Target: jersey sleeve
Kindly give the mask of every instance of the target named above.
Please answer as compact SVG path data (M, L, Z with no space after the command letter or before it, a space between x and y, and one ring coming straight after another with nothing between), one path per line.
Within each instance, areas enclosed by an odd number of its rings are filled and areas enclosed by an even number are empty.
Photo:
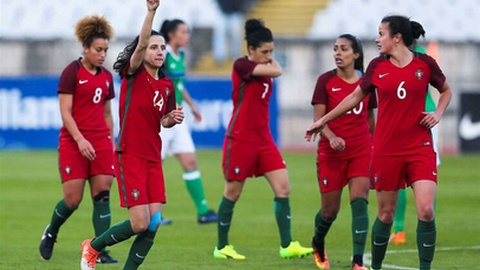
M109 85L108 94L106 98L106 100L110 100L114 98L115 96L114 88L113 77L111 73L105 69L102 70L107 73L107 76Z
M419 58L423 61L429 66L431 74L430 80L430 84L434 87L438 89L442 88L446 80L446 78L442 71L436 62L433 58L425 54L421 54L420 53Z
M368 103L367 109L370 110L374 109L378 107L378 103L377 98L376 91L371 91L373 92L370 92Z
M252 75L254 69L257 65L257 63L250 61L246 58L240 58L235 61L233 68L234 70L242 80L249 80L252 76Z
M326 86L328 82L331 78L331 72L327 72L319 76L317 80L314 92L312 98L311 104L314 105L318 104L322 104L326 105L328 97L327 96Z
M176 109L176 99L175 92L174 90L170 90L167 102L167 106L165 111L165 115L169 113L173 110ZM174 87L172 81L169 79L167 79L168 83L167 84L167 89L174 89Z
M366 71L359 85L363 92L365 93L369 93L374 91L375 90L375 86L374 86L372 81L373 77L373 74L375 69L380 62L384 61L385 58L383 56L379 56L371 61L368 66Z
M73 94L75 90L76 86L76 83L77 73L79 69L79 64L76 62L78 61L74 61L68 65L63 71L60 77L57 92L59 94Z

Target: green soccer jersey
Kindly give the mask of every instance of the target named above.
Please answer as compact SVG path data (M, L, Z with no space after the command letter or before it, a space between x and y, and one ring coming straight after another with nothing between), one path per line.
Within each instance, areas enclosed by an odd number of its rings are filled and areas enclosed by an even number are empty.
M431 95L430 90L431 89L429 86L429 91L428 89L425 105L425 112L434 112L436 108L436 105ZM417 52L424 54L426 54L426 51L421 47L417 45L416 45L414 50Z
M171 79L175 88L176 103L179 105L182 105L183 99L183 91L185 88L184 84L186 76L186 72L184 51L180 49L177 54L173 51L171 47L167 45L167 52L166 59L164 65L165 74Z

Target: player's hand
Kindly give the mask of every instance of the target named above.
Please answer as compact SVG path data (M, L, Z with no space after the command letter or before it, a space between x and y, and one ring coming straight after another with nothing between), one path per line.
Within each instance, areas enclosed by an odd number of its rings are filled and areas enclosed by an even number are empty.
M149 0L145 1L147 2L147 7L149 11L154 11L158 8L160 4L160 0Z
M435 113L433 113L423 112L423 116L424 115L419 124L428 129L429 129L433 128L440 120L440 116L439 116Z
M319 119L308 127L305 133L305 134L304 138L308 141L315 141L316 138L318 134L322 131L326 124L324 123L322 119Z
M194 106L194 107L191 108L191 110L195 118L195 122L198 123L202 121L202 117L201 113L198 109L198 108Z
M83 138L77 142L78 147L82 155L90 161L95 159L96 155L95 151L93 147L89 141Z
M184 115L183 108L182 106L178 106L176 109L172 110L169 114L170 118L172 119L175 124L179 124L183 122L185 116Z
M333 137L333 138L329 140L330 146L333 150L338 151L343 151L345 148L346 144L343 138L339 137Z

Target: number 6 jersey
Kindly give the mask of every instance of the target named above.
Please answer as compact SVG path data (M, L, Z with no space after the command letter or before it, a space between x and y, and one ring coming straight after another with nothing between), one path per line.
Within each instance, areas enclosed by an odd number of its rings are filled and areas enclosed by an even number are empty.
M415 55L409 64L402 68L393 65L388 57L380 56L371 61L360 85L361 89L367 93L377 89L378 101L379 105L377 123L374 136L374 154L379 155L386 155L390 156L416 154L420 149L432 148L432 140L430 130L421 126L420 122L424 115L425 101L429 84L438 89L442 88L445 81L445 77L434 59L427 55L411 52Z

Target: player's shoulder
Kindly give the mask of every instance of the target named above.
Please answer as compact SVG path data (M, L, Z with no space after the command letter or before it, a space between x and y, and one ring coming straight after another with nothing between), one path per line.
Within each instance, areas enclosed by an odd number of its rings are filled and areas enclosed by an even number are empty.
M77 73L81 66L81 58L77 59L72 61L65 67L63 72L68 72Z
M435 61L431 56L430 56L426 54L417 52L414 52L414 57L430 65L436 62Z
M332 70L327 71L323 73L318 76L317 81L322 81L326 82L337 76L336 69L332 69Z

